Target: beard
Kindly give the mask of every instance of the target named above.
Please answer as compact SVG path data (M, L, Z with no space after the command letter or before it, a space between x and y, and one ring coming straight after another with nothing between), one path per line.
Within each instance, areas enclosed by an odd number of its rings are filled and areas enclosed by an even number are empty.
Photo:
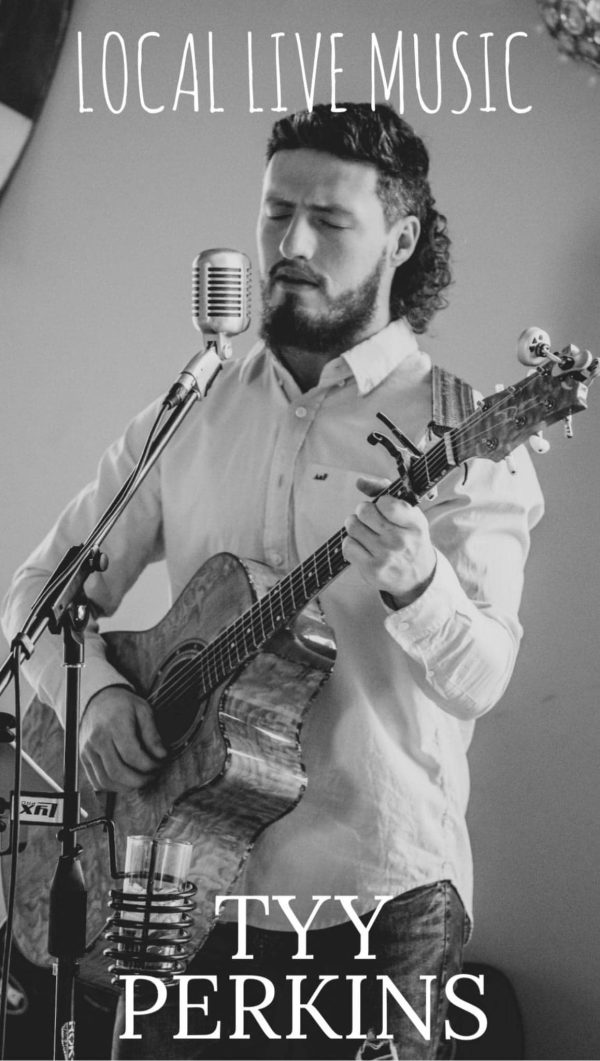
M261 283L263 306L260 335L275 354L288 347L315 354L339 354L355 346L364 335L375 314L377 299L384 262L383 256L373 270L357 288L343 292L336 297L326 296L324 309L317 314L309 314L301 304L294 291L287 291L284 298L278 305L272 306L268 301L273 285L271 277Z

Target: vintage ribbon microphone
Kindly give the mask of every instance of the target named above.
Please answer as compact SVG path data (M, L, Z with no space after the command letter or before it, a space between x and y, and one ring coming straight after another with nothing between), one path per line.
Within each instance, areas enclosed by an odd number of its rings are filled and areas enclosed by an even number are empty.
M237 335L246 330L250 323L251 285L251 271L249 258L242 252L228 249L218 248L204 251L195 258L193 265L193 286L192 317L194 325L204 335L207 342L214 341L221 346L228 341L226 337Z

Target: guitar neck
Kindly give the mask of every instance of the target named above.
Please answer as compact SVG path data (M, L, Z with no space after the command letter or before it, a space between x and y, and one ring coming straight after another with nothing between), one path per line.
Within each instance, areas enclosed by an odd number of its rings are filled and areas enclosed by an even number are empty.
M348 565L343 555L342 547L346 532L342 527L311 555L275 584L272 588L218 635L202 652L202 693L207 694L225 680L282 628L289 624L308 603L328 586ZM413 460L406 475L395 480L379 494L405 498L414 504L431 490L457 463L453 448L453 432L449 431L429 452Z

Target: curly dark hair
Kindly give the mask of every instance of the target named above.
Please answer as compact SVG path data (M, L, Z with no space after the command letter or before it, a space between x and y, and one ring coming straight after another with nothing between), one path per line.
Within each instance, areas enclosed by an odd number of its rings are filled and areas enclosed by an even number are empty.
M435 313L447 305L447 300L442 293L451 281L449 262L450 241L445 217L437 211L428 180L429 156L425 145L409 125L391 107L381 104L345 103L343 112L333 111L329 105L319 104L311 110L300 111L276 121L267 144L267 162L279 151L306 148L326 152L342 159L368 162L376 167L378 174L377 189L388 225L407 213L417 216L421 224L420 236L412 256L398 267L392 285L390 307L392 319L405 317L416 333L424 332Z

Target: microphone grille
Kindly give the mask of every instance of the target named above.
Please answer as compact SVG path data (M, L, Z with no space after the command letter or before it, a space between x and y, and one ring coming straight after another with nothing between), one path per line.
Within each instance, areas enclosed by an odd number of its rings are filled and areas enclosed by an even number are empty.
M201 252L193 262L193 301L192 312L194 325L198 330L211 333L238 334L247 329L250 323L251 289L251 270L249 258L243 252L221 248L215 248Z

